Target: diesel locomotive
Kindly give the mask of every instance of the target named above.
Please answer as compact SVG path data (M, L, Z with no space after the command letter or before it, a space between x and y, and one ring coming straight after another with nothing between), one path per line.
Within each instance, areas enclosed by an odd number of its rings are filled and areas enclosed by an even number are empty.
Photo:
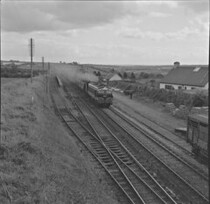
M112 90L105 85L98 82L93 82L82 80L79 85L81 89L82 89L92 98L95 103L101 107L105 107L108 108L111 104L112 106L113 99Z

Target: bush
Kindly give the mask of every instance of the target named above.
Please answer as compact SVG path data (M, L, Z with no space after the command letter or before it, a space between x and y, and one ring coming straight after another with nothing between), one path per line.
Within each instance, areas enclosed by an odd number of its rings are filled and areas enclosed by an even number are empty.
M126 79L127 79L128 76L126 72L123 73L123 78Z
M157 100L166 103L174 103L175 106L178 107L181 105L185 105L186 106L190 109L193 107L197 107L208 106L208 97L203 94L199 93L200 94L193 95L177 91L167 90L163 89L159 89L152 87L143 86L141 87L140 87L138 93L139 91L140 95L148 97L152 99L155 101Z

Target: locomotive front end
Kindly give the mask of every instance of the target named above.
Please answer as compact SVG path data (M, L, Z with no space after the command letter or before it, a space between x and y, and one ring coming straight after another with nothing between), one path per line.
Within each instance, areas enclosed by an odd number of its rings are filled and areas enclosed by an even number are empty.
M106 87L105 87L101 89L100 89L97 94L98 98L98 101L97 101L99 105L104 107L108 107L112 104L113 98L113 96L111 90Z

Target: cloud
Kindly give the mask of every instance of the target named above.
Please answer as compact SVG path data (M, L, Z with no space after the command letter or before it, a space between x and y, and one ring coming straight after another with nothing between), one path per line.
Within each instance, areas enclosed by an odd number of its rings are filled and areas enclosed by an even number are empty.
M120 2L73 2L65 3L61 2L63 3L58 3L56 7L56 19L60 21L68 23L72 26L76 28L79 27L90 27L103 24L109 23L113 21L115 19L117 19L121 17L125 14L123 4Z
M148 15L150 10L164 6L168 8L172 8L176 7L177 3L173 1L159 1L147 2L139 1L141 2L107 1L44 1L40 2L32 1L28 2L24 1L4 1L2 4L2 30L10 32L18 32L49 31L59 30L63 31L77 29L84 29L106 25L125 18L131 16L138 18ZM162 17L168 15L163 12L154 11L151 15Z
M121 18L125 16L129 13L123 2L95 2L97 1L89 2L83 1L73 2L64 1L60 2L44 2L40 3L34 2L2 2L2 28L4 31L23 32L39 31L50 30L59 30L80 29L93 27L111 23L115 20Z
M162 6L164 5L168 7L173 8L177 7L177 5L178 5L176 0L175 1L173 0L157 0L153 1L136 1L137 4L141 6L144 5L149 6L153 5L158 6Z
M2 5L2 30L6 31L23 32L27 32L39 30L53 30L54 28L53 17L54 16L49 13L44 13L41 11L34 5L36 7L33 7L33 3L29 4L23 4L22 2L16 3L18 2L3 2Z
M198 1L182 1L178 2L179 6L181 6L191 10L192 11L198 14L203 13L205 13L209 11L209 1L205 0L200 0Z
M149 16L154 17L158 17L163 18L171 16L171 14L169 13L156 12L153 12L149 13Z
M182 29L174 32L163 32L147 31L143 31L138 28L128 28L121 30L117 32L117 35L127 38L140 39L149 39L157 41L164 40L178 40L185 39L191 37L195 37L195 35L197 35L201 34L201 32L198 28L190 27L187 26Z

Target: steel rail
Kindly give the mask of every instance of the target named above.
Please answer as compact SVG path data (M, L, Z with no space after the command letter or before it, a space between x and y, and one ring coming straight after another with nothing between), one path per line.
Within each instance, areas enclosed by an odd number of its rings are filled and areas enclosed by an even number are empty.
M140 145L152 155L167 168L176 175L177 179L178 178L189 187L198 195L199 195L200 198L207 203L209 202L208 198L199 191L196 189L187 181L178 174L170 167L157 156L152 152L144 146L144 144L131 135L124 127L115 120L112 119L113 122L119 126L129 135L130 135L131 138L134 139L135 143L138 143ZM96 115L96 117L99 117L99 115Z
M195 189L189 184L186 182L185 181L185 180L178 175L175 173L177 172L175 172L171 169L169 168L171 167L169 167L159 159L153 154L152 154L155 158L159 160L159 162L160 162L165 165L165 167L169 169L170 171L174 173L174 176L175 174L177 178L178 178L189 187L197 194L201 197L202 197L203 200L205 200L205 202L208 202L208 199L204 197L204 196L199 193L201 192L199 192ZM151 155L151 150L150 153Z
M124 116L118 111L117 112L116 108L109 108L110 111L114 113L114 114L118 116L123 120L125 121L137 130L143 133L143 134L147 134L148 137L163 148L172 154L173 154L173 156L177 157L180 161L184 163L190 168L194 171L204 179L209 180L209 176L207 175L206 174L203 170L199 168L194 165L193 166L181 158L180 157L180 156L170 150L167 145L164 144L160 141L155 140L153 137L142 128ZM189 151L180 146L172 140L168 138L162 134L152 128L146 124L142 122L139 123L141 123L145 126L151 131L158 135L159 137L159 135L176 146L180 149L184 150L188 155ZM204 173L201 173L202 172Z
M112 159L117 167L119 171L112 169L108 170L107 166L110 165L110 161L108 161L108 165L106 162L103 162L104 154L102 151L103 155L99 153L93 151L93 147L92 149L82 140L80 136L77 132L78 128L74 129L73 130L72 126L68 123L73 120L68 120L68 119L66 114L63 115L62 113L56 105L55 101L54 100L53 95L51 95L52 100L57 112L58 112L60 116L67 126L82 143L94 157L102 166L115 182L117 185L123 192L126 196L129 201L133 204L142 203L142 204L146 204L144 201L135 189L134 187L122 170L121 168L107 148L93 135L89 132L89 136L90 134L93 140L94 138L94 142L92 141L91 140L92 144L96 145L96 141L100 152L104 149ZM80 126L82 126L81 125L77 119L72 115L71 115ZM124 177L123 182L119 180L123 177ZM69 112L67 108L66 111L69 115ZM130 187L131 188L127 189L126 189L129 185ZM125 185L125 181L127 182L126 187ZM121 177L119 177L119 172L121 175ZM105 156L105 158L107 162L107 158ZM101 156L101 160L100 161L100 156ZM113 168L113 164L112 167Z
M192 177L198 176L197 177L199 176L198 180L203 179L203 181L208 182L208 177L202 174L196 169L195 170L193 166L192 166L186 162L181 158L175 154L169 149L164 145L163 145L158 141L154 139L151 135L144 130L139 127L135 127L135 125L125 119L124 118L123 116L119 115L117 116L119 117L123 120L130 125L131 125L132 129L134 126L136 129L137 130L144 134L147 138L164 150L164 151L168 153L173 157L179 161L192 171L193 174L193 171L196 175ZM108 114L107 116L114 122L117 121L115 120ZM127 128L127 133L131 134ZM122 127L122 120L120 126ZM125 124L123 128L125 129ZM119 121L117 124L119 125ZM133 136L135 137L134 134ZM106 112L105 114L107 114Z
M156 188L155 190L159 191L159 194L156 193L158 192L155 192L153 188L150 186L144 180L144 182L152 192L158 196L160 199L160 193L163 198L163 193L167 199L167 203L176 203L176 201L164 190L144 167L135 159L121 142L113 135L112 135L115 139L126 152L129 156L137 165L138 166L133 166L132 168L128 165L127 164L127 162L123 161L113 150L107 143L108 142L101 138L94 126L92 125L90 120L84 113L84 108L83 111L81 105L78 104L78 100L75 102L80 110L84 115L89 124L95 132L95 133L100 139L110 150L114 156L128 167L126 168L128 168L136 174L136 178L137 177L142 180L138 174L141 174L142 176L142 172L138 172L137 168L138 169L139 168L145 172L144 175L145 178L143 179L146 179L145 175L155 183L152 183L158 186L158 190L156 186ZM106 125L104 123L105 127L107 129ZM133 168L135 168L135 171L132 169ZM99 119L100 123L102 122ZM147 177L147 182L148 182L148 178ZM165 202L164 199L163 202ZM151 185L151 180L150 183ZM111 145L113 145L112 143ZM146 175L145 174L146 172ZM161 191L163 192L160 192Z
M149 200L152 201L150 200L154 199L154 196L157 197L158 197L158 198L161 202L162 203L166 204L171 203L175 204L176 202L171 198L170 196L168 200L167 201L169 202L166 202L155 192L154 191L148 184L133 171L133 169L131 169L128 165L123 162L121 158L120 158L111 150L109 150L114 157L115 158L118 160L118 165L120 160L122 166L123 164L125 170L126 167L130 172L129 177L130 177L132 173L133 175L133 177L137 178L141 183L141 184L139 183L137 184L136 181L134 183L138 185L137 186L139 190L143 190L144 189L145 191L145 188L150 191L151 191L153 195L154 195L153 197L151 196ZM97 133L95 134L98 140L100 140L101 143L105 146L106 146L102 139L97 134ZM85 125L83 124L80 125L83 126L84 129L86 129ZM155 203L155 204L157 203L157 199ZM135 184L134 188L136 186ZM148 202L148 197L147 200ZM81 122L80 120L79 122ZM133 185L133 183L131 184ZM169 196L168 194L167 196ZM172 201L170 200L172 199ZM150 201L149 203L151 203Z

